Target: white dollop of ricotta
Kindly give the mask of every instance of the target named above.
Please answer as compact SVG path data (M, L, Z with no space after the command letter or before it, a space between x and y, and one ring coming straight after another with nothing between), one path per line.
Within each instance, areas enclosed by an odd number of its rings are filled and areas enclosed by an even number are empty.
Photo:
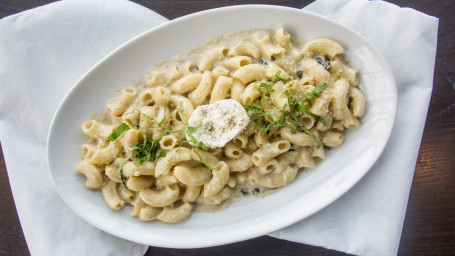
M225 99L211 104L198 106L193 112L188 121L189 126L197 127L200 126L197 130L192 133L195 139L202 142L210 148L219 148L224 146L231 140L246 128L250 120L246 111L240 103L235 100L229 99ZM187 133L186 135L187 140L191 141Z

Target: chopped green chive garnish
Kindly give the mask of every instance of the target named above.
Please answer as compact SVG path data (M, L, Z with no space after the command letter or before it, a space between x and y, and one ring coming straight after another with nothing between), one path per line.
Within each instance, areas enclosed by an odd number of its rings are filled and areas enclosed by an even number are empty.
M254 117L253 122L261 131L262 135L268 134L272 129L280 127L290 127L292 133L296 133L298 131L302 131L312 136L318 143L318 148L322 144L319 138L299 121L298 114L306 114L316 119L325 125L329 124L325 119L310 111L307 105L304 104L312 105L314 99L320 96L323 91L330 86L327 84L323 84L318 86L312 91L299 98L295 98L289 90L285 90L284 93L288 98L288 103L280 109L273 108L273 106L264 106L264 100L267 92L270 93L275 92L273 86L277 81L281 81L286 84L292 80L291 78L280 77L281 71L278 71L275 75L275 79L265 83L261 83L258 90L261 95L259 100L259 104L250 103L250 104L244 106L249 117ZM261 120L257 118L269 116L276 113L282 113L277 120L273 122L269 122L264 119ZM266 90L262 90L261 88L265 88Z
M312 105L312 100L318 97L319 97L322 92L323 91L329 87L330 86L326 83L324 83L324 84L316 86L314 90L311 92L306 93L304 96L308 104Z
M124 175L123 171L123 167L127 160L128 161L132 156L132 151L130 151L126 158L122 160L118 168L119 174L120 172L120 177L123 184L126 185L126 177Z
M108 138L110 141L114 141L116 139L121 136L122 133L130 129L130 127L125 123L121 123L108 137Z
M154 140L147 138L146 134L143 134L143 141L135 146L131 147L130 150L135 152L136 154L136 158L134 162L134 163L138 168L143 162L150 161L156 161L159 157L163 157L166 156L166 151L160 149L158 140Z
M143 137L143 141L130 148L130 151L126 158L122 160L122 161L118 168L121 178L123 184L126 184L126 178L123 173L123 167L126 162L132 158L134 151L135 157L134 163L137 167L141 166L143 162L150 161L157 161L158 158L166 156L166 151L160 149L158 140L153 140L148 138L144 132Z
M289 77L285 78L284 77L280 77L281 71L282 70L278 71L277 72L275 75L275 80L271 80L275 82L278 81L282 81L283 83L287 83L293 80Z
M164 110L164 116L160 122L159 121L158 126L161 126L166 119L166 111L169 105L173 103L172 102L171 100L168 100L165 105Z
M208 170L212 171L214 169L206 163L203 159L199 152L197 152L197 151L194 146L192 149L194 153L198 156L200 162L205 165Z

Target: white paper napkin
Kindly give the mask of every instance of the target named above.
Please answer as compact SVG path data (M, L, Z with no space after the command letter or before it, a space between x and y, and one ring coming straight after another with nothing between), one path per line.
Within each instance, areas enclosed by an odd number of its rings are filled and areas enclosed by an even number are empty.
M47 168L45 151L48 128L59 103L75 82L91 67L107 54L132 37L168 20L148 9L128 1L116 0L69 0L51 4L0 20L0 138L2 145L10 182L18 213L28 246L32 255L95 255L99 256L126 255L139 256L144 254L148 247L130 242L110 235L90 225L75 214L63 201L54 188Z
M0 20L0 137L12 189L23 230L32 255L143 255L147 248L109 235L92 227L73 213L64 203L53 188L45 160L45 142L50 122L58 104L69 89L85 71L112 50L133 36L166 20L155 12L123 0L67 0L29 11ZM344 196L322 211L299 223L271 234L276 237L362 255L393 255L397 252L407 201L431 92L435 57L438 20L411 9L402 8L383 2L369 2L365 0L318 0L304 9L327 16L355 29L379 49L390 65L398 84L399 100L397 120L391 139L379 161L364 179Z
M382 1L352 0L317 0L304 9L333 19L354 29L368 39L381 53L388 63L395 77L398 89L398 111L394 128L389 142L379 160L364 178L351 190L324 210L292 226L273 233L273 236L284 239L323 247L360 255L393 255L397 254L411 184L421 140L433 84L433 75L435 62L438 19L408 8L402 8Z

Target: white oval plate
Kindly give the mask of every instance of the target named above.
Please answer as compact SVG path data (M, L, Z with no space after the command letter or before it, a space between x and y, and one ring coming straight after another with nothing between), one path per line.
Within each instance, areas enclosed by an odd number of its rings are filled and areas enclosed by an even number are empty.
M183 17L152 29L134 38L113 52L97 64L76 83L59 107L50 128L47 149L50 172L57 190L68 205L79 215L94 226L121 238L148 245L177 248L193 248L220 245L257 237L290 225L311 215L325 207L345 193L365 175L381 154L389 138L395 118L397 101L396 87L392 73L382 57L364 38L352 30L326 18L296 9L284 7L256 5L244 5L210 10ZM112 210L105 204L99 191L90 191L84 187L84 178L76 174L74 168L80 159L80 147L87 140L81 130L81 124L89 118L91 112L101 113L107 100L114 96L117 89L133 83L139 77L144 75L153 68L154 63L187 51L213 37L251 28L276 28L285 26L294 38L306 40L318 37L330 37L344 45L352 66L360 69L361 88L367 99L367 109L360 128L348 133L342 146L328 152L325 160L321 164L276 193L264 198L249 198L233 204L226 210L215 213L194 213L184 222L172 225L155 221L146 223L130 216L129 206L118 212Z

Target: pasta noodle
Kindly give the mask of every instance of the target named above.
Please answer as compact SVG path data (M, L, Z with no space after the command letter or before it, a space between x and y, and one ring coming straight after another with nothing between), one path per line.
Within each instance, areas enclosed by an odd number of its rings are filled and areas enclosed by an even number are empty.
M293 182L303 168L314 168L326 155L326 150L340 146L345 138L345 130L359 127L366 110L366 98L359 87L358 71L350 66L344 56L345 50L341 44L329 38L316 38L305 42L295 40L284 28L274 29L258 29L243 31L212 40L188 52L157 64L153 70L134 85L120 89L114 97L107 102L102 118L89 120L81 125L82 131L88 138L88 142L82 145L81 160L74 169L85 178L85 186L90 189L99 189L107 205L114 210L120 210L126 206L131 207L131 215L143 221L158 221L174 223L186 220L193 211L216 211L226 207L240 197L250 195L263 196ZM207 138L216 140L216 137L197 137L198 131L211 131L215 128L203 122L208 115L209 108L202 110L201 106L212 105L220 104L219 111L224 111L216 122L223 123L223 118L232 125L242 128L224 143L211 143ZM227 102L235 102L248 119L228 118L233 109L226 110ZM199 114L202 121L192 126L190 119ZM218 133L220 137L233 130L225 130Z

